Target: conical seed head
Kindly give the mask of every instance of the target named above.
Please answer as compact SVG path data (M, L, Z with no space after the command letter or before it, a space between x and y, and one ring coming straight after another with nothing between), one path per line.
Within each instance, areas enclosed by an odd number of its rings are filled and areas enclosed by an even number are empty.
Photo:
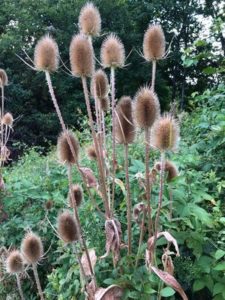
M21 254L18 250L14 250L10 252L6 260L6 268L7 272L13 274L17 274L23 272L23 259Z
M176 177L178 176L178 172L177 168L173 162L168 160L165 163L165 172L167 172L167 181L170 182Z
M100 34L101 28L101 19L99 11L94 5L93 3L87 3L86 5L82 7L79 17L79 24L80 30L83 34L93 36L97 36Z
M65 211L59 215L58 222L58 232L60 236L61 239L66 243L71 243L76 241L80 238L79 237L77 226L74 217L71 215L69 211Z
M163 58L165 55L165 37L161 26L159 25L150 25L146 32L145 32L143 44L143 48L144 56L147 61L155 60L159 60Z
M34 63L37 70L42 71L54 72L58 69L59 61L59 53L58 46L54 39L47 35L46 35L39 40L35 48L34 59Z
M73 199L74 197L75 203L76 201L76 206L79 207L81 205L83 197L83 191L81 186L77 184L76 184L72 186L72 189L73 197L72 197L69 191L69 204L72 209L74 207L73 203Z
M158 119L154 124L152 130L152 134L151 138L153 146L157 148L161 151L172 150L173 152L176 148L178 143L179 135L179 127L176 121L171 115L167 114L165 114L165 115Z
M116 68L118 67L120 68L124 66L125 60L125 52L124 47L120 39L114 34L110 34L103 42L103 43L101 47L101 61L103 66L106 67L112 67Z
M42 258L43 254L43 245L41 240L39 236L38 236L32 232L29 232L24 238L21 244L21 252L26 263L31 264L36 264Z
M99 69L93 75L91 85L91 89L94 97L96 97L99 99L106 98L108 94L109 89L109 85L107 76L105 72L103 70Z
M77 77L91 77L94 71L94 57L93 48L91 43L88 38L81 34L79 34L74 36L71 42L70 47L70 62L71 66L72 74Z
M150 128L158 117L160 113L160 106L158 98L156 94L152 92L152 90L147 87L144 87L140 88L135 97L135 106L134 113L137 124L140 128Z
M5 114L2 119L2 124L6 125L11 127L13 124L13 120L14 122L12 114L8 112L8 113Z
M87 148L87 153L88 157L92 160L97 160L97 155L94 145L92 145Z
M8 85L8 77L5 71L6 70L0 69L0 87L2 87Z
M66 131L68 132L62 132L58 139L57 146L58 157L61 163L74 164L75 164L78 159L79 153L79 142L71 131ZM69 138L72 148L73 151L71 151L70 143L69 145L68 140ZM75 153L75 158L74 156Z
M123 97L122 97L118 104L116 108L115 127L115 133L117 142L121 144L129 144L133 142L135 138L135 128L133 120L132 111L132 102L130 97L126 96L125 96Z

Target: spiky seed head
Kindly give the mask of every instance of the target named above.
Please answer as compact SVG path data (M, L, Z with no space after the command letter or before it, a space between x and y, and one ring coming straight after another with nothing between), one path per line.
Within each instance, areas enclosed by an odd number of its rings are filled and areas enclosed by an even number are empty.
M0 69L0 87L2 87L8 85L8 77L4 69Z
M101 110L105 112L109 110L110 103L109 98L107 95L105 98L99 99L100 107Z
M165 114L157 120L156 121L153 126L152 131L151 139L153 146L157 148L161 151L172 150L173 152L176 148L178 143L179 135L179 127L177 121L169 114Z
M93 160L97 160L97 155L94 145L92 145L88 147L87 150L87 154L89 158L89 159Z
M41 240L39 236L38 236L32 232L30 232L26 234L21 244L21 252L24 259L27 264L35 264L39 262L43 255L43 245Z
M165 163L164 169L165 167L165 172L167 175L167 182L171 182L173 179L174 178L178 176L178 172L177 168L173 162L168 160ZM158 171L162 170L161 169L161 164L162 163L158 162L156 163L154 168Z
M160 113L160 106L159 101L157 95L153 93L151 89L147 87L141 87L137 93L135 97L135 108L134 113L137 124L140 128L150 128L158 117Z
M158 60L162 59L165 55L165 38L164 33L161 26L159 25L150 25L146 32L145 32L143 44L143 50L144 56L147 61Z
M2 119L2 124L6 125L11 127L13 124L14 119L13 118L12 114L8 112L8 113L5 114Z
M73 198L74 196L74 198L76 202L76 206L79 207L81 205L83 197L83 191L81 186L77 184L75 184L72 186L72 190L73 196L73 197L72 197L69 191L68 195L69 203L69 204L72 209L74 207L73 202Z
M91 77L94 71L94 56L92 44L88 38L81 34L76 34L73 38L70 45L70 62L71 66L72 74L77 77Z
M21 254L18 250L14 250L10 252L6 260L6 271L9 273L13 274L17 274L23 272L23 258Z
M107 76L105 72L103 70L99 69L93 75L91 85L91 89L94 97L96 97L99 99L106 98L108 94L109 89L109 85Z
M108 67L120 68L124 66L125 60L125 53L124 46L119 38L114 34L110 34L103 42L101 48L101 60L102 64L105 68Z
M133 142L135 137L135 128L133 120L132 111L132 103L131 98L127 96L123 96L120 100L116 108L115 127L115 133L117 142L121 144L129 144Z
M47 210L51 210L51 209L53 206L53 201L51 200L47 200L45 203L45 207Z
M100 34L101 28L101 19L99 11L94 5L94 4L90 2L83 6L80 12L79 19L79 24L80 30L83 34L91 36L97 36Z
M59 61L59 53L58 46L54 39L48 35L46 35L39 40L35 48L34 57L34 64L37 70L42 71L54 72L58 69Z
M59 215L58 220L58 232L60 236L61 239L66 243L71 243L76 241L80 238L79 237L77 226L74 217L71 215L69 211L65 211Z
M68 130L69 131L63 132L62 132L58 139L57 146L58 157L61 163L74 164L75 164L78 159L79 151L79 143L75 136L72 132ZM72 152L68 142L68 138L69 138L72 145L73 150ZM74 158L73 151L75 155L75 157Z

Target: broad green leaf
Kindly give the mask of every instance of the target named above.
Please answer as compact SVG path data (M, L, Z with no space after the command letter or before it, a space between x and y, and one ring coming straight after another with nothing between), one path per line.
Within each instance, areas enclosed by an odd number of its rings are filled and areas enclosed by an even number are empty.
M214 270L221 271L225 271L225 262L224 262L217 264L215 268L214 266Z
M195 291L198 291L204 288L205 286L205 282L204 282L200 280L195 280L193 287L194 292Z
M222 283L216 283L213 289L213 296L214 296L224 291L224 284Z
M225 255L225 251L220 249L218 249L215 254L214 256L216 260L218 260L224 256Z
M169 297L175 294L174 288L173 290L171 287L166 287L162 289L160 293L161 295L161 296L165 297Z

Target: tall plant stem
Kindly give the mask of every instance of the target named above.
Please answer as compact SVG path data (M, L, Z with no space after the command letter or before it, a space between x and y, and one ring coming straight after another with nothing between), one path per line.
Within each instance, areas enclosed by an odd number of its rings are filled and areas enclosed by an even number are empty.
M129 168L128 151L128 144L126 144L124 145L125 155L125 174L126 180L127 202L127 223L128 241L128 255L130 255L132 250L131 246L132 244L132 239L131 222L131 213L132 207L130 189L129 177L129 173L128 166Z
M1 89L1 116L0 114L1 120L1 147L0 151L2 152L3 148L4 144L4 140L3 125L2 120L4 113L4 87L2 84ZM0 167L4 166L3 165L3 161L1 158ZM1 157L2 155L2 154L1 152Z
M151 208L151 190L150 173L149 164L150 146L150 130L151 129L147 128L145 130L145 177L146 195L147 206L148 216L148 229L149 235L150 237L153 233L152 223Z
M169 196L170 200L169 209L169 219L171 222L173 215L173 194L171 189L169 186Z
M95 278L91 262L89 254L85 240L82 233L81 225L78 213L76 202L73 191L72 184L72 169L70 163L68 166L68 178L70 195L72 199L72 200L74 215L78 230L81 244L84 249L87 259L89 266L89 268L94 279L96 279Z
M115 131L115 107L116 103L115 98L115 68L113 67L111 67L110 79L111 93L111 98L112 104L111 102L112 114L112 204L111 202L112 211L114 211L114 207L115 191L115 182L116 164L116 150Z
M103 201L105 209L106 218L110 218L111 216L110 208L109 206L107 194L106 183L105 179L104 166L101 155L100 154L100 150L95 130L94 131L94 126L91 109L90 103L86 77L82 76L82 82L85 100L89 119L89 124L91 129L92 135L97 156L97 161L99 174L101 193L102 193Z
M16 274L17 284L18 289L20 296L21 300L25 300L22 289L21 284L20 277L19 279L19 274Z
M162 201L164 185L164 178L165 160L165 153L163 152L161 152L161 160L160 177L160 183L159 194L158 207L155 220L155 230L154 241L154 245L153 249L155 249L156 242L157 236L159 225L159 221L160 213L162 205Z
M37 269L37 265L36 264L32 264L33 271L37 287L39 295L41 300L44 300L44 297L40 282Z
M85 272L83 266L81 262L80 254L78 252L76 248L76 244L74 242L73 245L73 251L78 261L78 263L80 268L81 280L82 278L81 282L83 282L81 283L85 282L84 286L83 284L81 285L86 288L85 289L86 291L87 276L86 278Z
M155 84L156 70L156 60L153 60L152 63L152 75L151 88L154 93L155 88Z
M138 265L138 264L140 253L141 248L144 236L145 230L145 221L146 213L144 209L141 225L140 232L139 242L138 249L138 251L136 257L135 267L139 266Z

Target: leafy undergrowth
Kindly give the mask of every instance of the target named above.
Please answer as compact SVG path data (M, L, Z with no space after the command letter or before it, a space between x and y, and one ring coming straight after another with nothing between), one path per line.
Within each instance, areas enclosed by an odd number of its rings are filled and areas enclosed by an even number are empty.
M224 260L225 254L225 208L223 203L225 182L222 162L224 157L225 110L222 105L225 90L224 86L220 86L216 91L207 91L202 95L195 95L192 102L193 112L189 114L184 113L182 117L182 139L179 152L169 158L175 162L179 170L179 176L166 186L164 196L160 224L176 238L179 245L181 256L172 258L175 268L175 276L180 283L190 299L209 299L220 300L225 299L225 264ZM37 149L31 149L16 163L9 168L5 169L4 177L7 189L2 195L4 211L7 215L1 225L0 246L9 247L13 245L19 247L25 231L30 228L42 238L46 253L39 268L42 285L47 299L84 299L81 291L79 269L70 247L64 245L57 237L52 227L56 225L57 217L60 211L68 205L67 197L68 191L66 168L58 164L54 149L48 156L42 156ZM119 262L117 268L113 269L111 257L98 261L95 270L99 285L120 284L124 289L124 299L156 299L158 279L147 271L144 260L147 236L141 250L140 262L137 268L132 267L125 254ZM86 193L79 212L83 230L88 243L88 247L95 249L98 257L102 256L105 251L104 219L95 210ZM145 171L142 138L130 148L130 166L129 170L133 205L143 200L144 195L139 184L140 175ZM126 212L122 147L118 157L118 163L116 193L116 214L120 220L123 231L126 232ZM7 294L12 296L17 287L14 279L4 275L4 280L0 282L0 299L6 299ZM34 286L30 287L33 281L29 277L33 274L27 269L27 277L22 282L26 299L37 299ZM161 296L170 299L179 299L171 287L161 286ZM83 150L81 160L81 165L95 169L94 163L88 160ZM158 193L157 183L152 192L153 214L156 210ZM168 222L170 190L173 197L173 217L172 222ZM157 244L159 253L163 254L164 241L159 240ZM134 240L138 240L139 234L138 226L133 226ZM82 182L75 169L73 175L74 182ZM46 203L49 199L54 204L50 210L46 210ZM101 201L93 189L92 193L101 207ZM133 244L133 252L136 253L138 245ZM87 140L86 131L82 136L82 140Z

